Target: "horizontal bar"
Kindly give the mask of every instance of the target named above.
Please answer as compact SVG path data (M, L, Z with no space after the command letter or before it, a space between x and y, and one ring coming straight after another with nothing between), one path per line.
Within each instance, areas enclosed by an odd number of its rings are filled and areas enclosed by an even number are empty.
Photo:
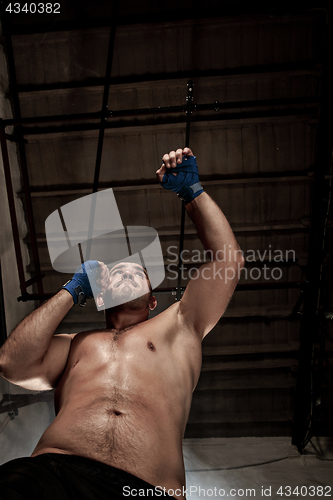
M275 99L253 100L246 101L228 102L222 102L216 101L212 104L206 104L192 105L196 111L210 110L218 111L224 109L229 109L251 107L265 107L285 105L304 104L309 104L318 103L322 102L319 96L314 96L308 97L304 97L294 98L281 98Z
M16 142L18 143L20 139L17 136L17 135L5 133L5 135L6 139L12 142ZM23 140L23 142L27 144L28 142L27 140Z
M273 110L242 112L222 112L206 115L193 115L191 122L223 121L224 120L251 120L267 118L280 118L294 116L306 116L313 120L318 117L319 106L308 108L293 108L278 110ZM187 120L185 112L181 116L159 117L154 116L150 119L145 121L134 118L130 120L107 122L105 124L105 129L118 129L128 127L168 125L183 124ZM24 130L25 135L41 135L45 134L90 131L99 129L99 124L85 123L74 125L63 125L58 127L54 126L29 128Z
M33 277L25 282L26 287L30 286L35 283L42 280L45 276L45 274L40 274Z
M67 121L88 120L95 119L97 120L101 118L101 113L99 110L98 112L80 113L61 115L55 115L36 117L32 117L16 119L16 118L4 120L0 120L0 127L4 127L16 125L36 124L43 123L49 123L63 121Z
M261 313L259 312L260 306L255 307L253 313L247 308L238 308L237 315L235 310L228 309L220 319L217 326L214 328L218 329L225 328L226 324L241 324L256 323L265 321L270 322L274 321L275 322L285 322L290 320L290 308L284 304L281 304L280 314L276 311L275 313L268 313L265 308L261 307ZM95 325L105 324L105 319L99 315L97 320L96 314L89 322L82 317L81 319L76 315L72 317L66 317L58 328L58 333L72 333L76 328L85 329L92 329L94 324Z
M3 398L0 402L0 414L19 408L30 405L31 404L43 402L52 402L54 398L54 393L51 391L44 391L38 394L3 394Z
M233 225L233 232L238 235L242 233L277 231L296 231L309 232L310 220L308 219L303 222L297 221L292 221L271 223L267 222L265 225L259 224L235 223ZM179 229L175 225L170 227L162 228L155 228L159 235L160 236L177 236L179 233ZM185 235L197 235L197 230L191 227L185 228ZM45 244L47 240L45 234L40 233L37 239L37 243ZM31 243L28 235L24 240L27 244Z
M307 60L289 63L283 63L264 65L257 65L244 67L210 70L192 70L190 74L186 71L173 72L167 73L151 73L140 75L133 75L112 77L111 87L117 85L176 80L186 79L190 78L193 79L235 76L254 76L256 73L262 75L266 73L269 75L271 73L276 77L275 73L308 74L316 73L320 74L322 70L322 65L311 61ZM17 86L18 92L22 93L61 90L92 87L103 87L105 83L105 77L98 77L80 81L60 82L37 84L22 84Z
M265 107L285 105L306 104L312 103L323 104L317 96L311 97L264 100L257 100L220 103L217 101L210 103L197 105L193 104L192 109L199 111L211 110L218 111L226 109L236 109L250 107ZM101 111L97 112L83 113L60 115L55 115L36 117L28 117L26 118L1 120L0 125L2 127L17 125L21 125L47 123L82 120L101 119L102 115ZM112 118L157 114L174 113L184 113L188 108L184 105L180 106L174 106L150 108L146 108L122 110L109 110L107 119Z
M271 283L244 284L238 284L235 291L269 290L276 289L300 289L307 284L304 282L269 282ZM27 293L17 298L18 301L22 301L24 302L32 300L47 300L56 294L49 293L43 294L31 294ZM159 294L170 294L174 295L178 289L175 288L167 288L163 289L157 289L152 292ZM182 286L181 290L183 293L186 289Z
M204 186L214 186L240 184L261 184L283 182L291 183L292 182L312 182L314 177L303 171L295 171L293 172L282 172L279 174L269 172L265 174L264 172L259 175L250 175L246 176L242 175L238 176L225 176L212 180L202 180L201 183ZM31 197L36 198L53 196L61 196L82 195L91 193L91 187L86 188L82 187L76 189L71 187L57 190L51 189L44 189L39 191L38 189L31 189ZM108 188L112 188L114 192L121 192L156 189L160 189L160 185L153 181L148 183L148 180L133 185L123 184L109 183L106 185L100 183L99 190L103 190ZM18 194L21 198L24 194L19 192Z

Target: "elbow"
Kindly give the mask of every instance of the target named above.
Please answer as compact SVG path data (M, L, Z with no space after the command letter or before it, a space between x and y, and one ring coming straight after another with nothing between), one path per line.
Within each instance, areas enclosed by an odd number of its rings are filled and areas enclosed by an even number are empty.
M18 385L18 381L21 377L22 373L22 363L20 364L16 363L3 353L0 350L0 376L11 383Z
M0 350L0 377L5 378L5 365L4 358L2 350Z
M5 361L4 356L1 356L1 351L0 354L0 377L6 380L10 381L11 371L12 371L10 365Z

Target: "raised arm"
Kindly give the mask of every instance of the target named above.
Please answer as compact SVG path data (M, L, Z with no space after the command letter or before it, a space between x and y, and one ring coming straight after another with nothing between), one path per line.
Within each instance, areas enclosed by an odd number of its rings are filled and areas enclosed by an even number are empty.
M199 176L190 179L192 185L181 188L185 195L184 203L188 213L196 227L200 239L211 261L201 266L198 271L198 276L190 281L180 302L179 310L187 327L191 329L202 339L210 332L223 314L234 291L242 268L244 264L244 259L228 221L218 206L202 189L198 189ZM183 150L179 149L163 156L163 165L156 173L161 182L165 173L171 173L173 168L180 164L184 155L190 157L194 155L188 147ZM194 192L191 201L191 193L187 190L191 187ZM185 179L182 184L187 184Z

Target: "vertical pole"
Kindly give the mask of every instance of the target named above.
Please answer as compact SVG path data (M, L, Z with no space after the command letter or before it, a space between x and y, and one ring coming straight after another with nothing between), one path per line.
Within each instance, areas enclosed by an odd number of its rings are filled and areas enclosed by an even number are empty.
M332 43L332 31L331 24L326 22L324 15L323 26L326 30L325 37L325 44L324 67L322 83L321 101L326 104L321 105L318 131L317 136L317 146L315 166L315 182L313 198L311 229L309 240L309 249L307 271L307 286L304 292L304 304L301 328L301 336L297 384L295 398L295 408L293 422L292 442L298 449L302 453L311 436L316 407L316 397L314 389L314 369L315 347L320 332L323 300L323 269L325 254L329 247L326 242L326 227L330 208L331 188L333 137L333 124L332 120L333 104L330 95L333 84Z
M0 262L0 349L2 345L3 345L7 338L7 329L5 313L4 296L3 292L2 277L1 264L1 260Z
M119 0L115 0L112 16L112 21L110 31L105 81L102 104L101 117L95 166L95 170L93 184L93 193L97 193L98 188L103 147L105 127L105 123L108 116L108 103L109 91L113 58L115 39L117 24L117 19ZM89 260L91 251L91 240L93 233L93 229L96 205L96 200L94 197L91 206L88 230L88 235L85 260Z
M176 299L178 302L181 298L181 287L182 255L184 243L185 217L185 212L186 210L184 205L182 202L181 218L180 241L179 246L178 269L178 275L177 290ZM192 109L193 95L193 83L190 79L187 83L187 95L186 99L187 103L186 114L187 114L186 127L186 132L185 147L189 147L190 139L190 129Z
M37 240L35 228L33 212L28 173L27 163L24 143L24 139L22 131L22 126L18 125L16 128L16 132L18 139L18 144L23 186L25 197L26 209L31 245L32 254L37 280L37 284L38 294L43 294L43 287L38 250ZM6 43L6 48L10 81L10 86L13 104L15 118L19 120L21 119L21 114L19 101L19 97L17 91L17 83L13 52L11 36L7 34L5 37Z
M113 58L115 39L117 24L117 20L119 0L115 0L114 5L112 16L112 22L110 32L108 51L106 72L104 90L103 94L102 109L100 126L99 133L97 152L95 167L95 172L93 186L93 193L97 192L98 188L100 170L104 137L105 125L106 120L108 115L108 105L109 89L111 78L111 73Z
M15 208L15 202L11 177L9 159L5 133L4 129L1 126L0 131L0 139L2 154L6 186L11 220L15 251L17 263L20 286L21 291L22 295L26 294L25 276L22 256L18 226Z

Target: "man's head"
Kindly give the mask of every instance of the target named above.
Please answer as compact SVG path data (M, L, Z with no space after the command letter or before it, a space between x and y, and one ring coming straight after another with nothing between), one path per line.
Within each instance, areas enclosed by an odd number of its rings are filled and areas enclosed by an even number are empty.
M116 307L118 311L123 310L131 310L139 311L147 309L152 310L156 307L156 299L152 294L152 290L148 275L145 269L139 264L131 262L123 262L117 264L109 270L105 264L101 264L101 278L100 282L102 291L97 298L97 302L98 306L107 309Z

